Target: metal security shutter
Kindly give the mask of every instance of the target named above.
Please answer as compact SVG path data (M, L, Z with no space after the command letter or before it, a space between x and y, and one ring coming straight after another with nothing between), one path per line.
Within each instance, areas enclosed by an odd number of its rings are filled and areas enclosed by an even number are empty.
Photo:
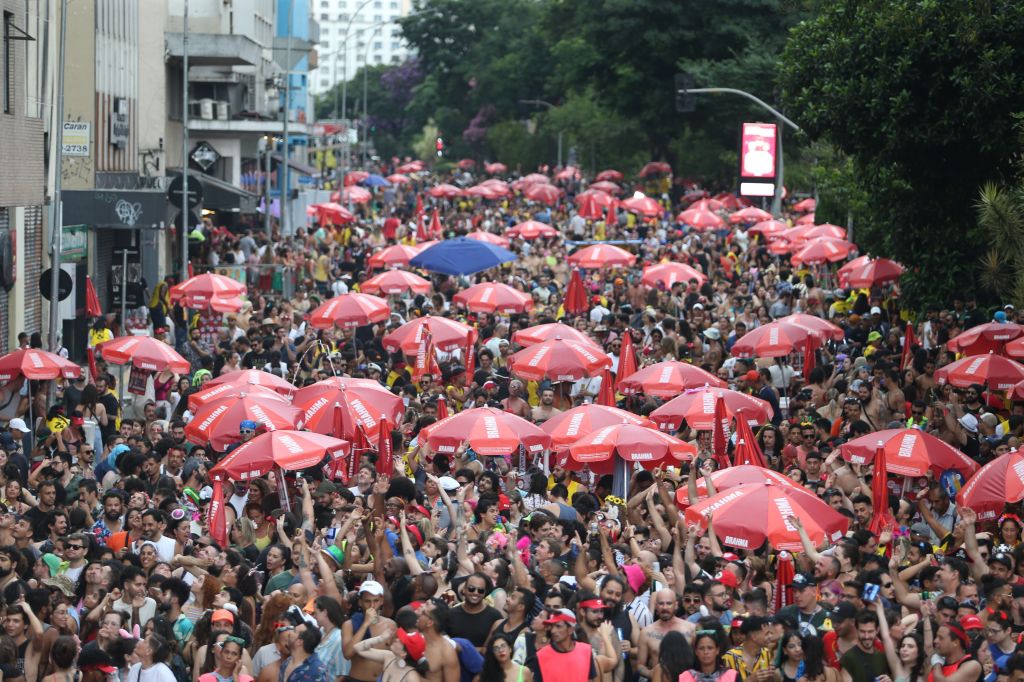
M109 289L110 285L110 273L113 266L114 232L109 229L98 229L94 230L95 238L95 272L89 273L92 278L99 298L102 310L106 312L111 310L110 295Z
M34 290L43 270L43 208L39 206L25 207L24 224L24 259L18 264L19 270L19 276L24 278L26 293L24 307L24 325L23 330L30 334L37 331L42 332L42 299Z
M10 319L11 312L9 306L9 292L0 285L0 353L5 353L10 349L8 344L10 329ZM0 231L5 231L9 229L10 225L8 208L0 208ZM22 267L20 263L17 266Z

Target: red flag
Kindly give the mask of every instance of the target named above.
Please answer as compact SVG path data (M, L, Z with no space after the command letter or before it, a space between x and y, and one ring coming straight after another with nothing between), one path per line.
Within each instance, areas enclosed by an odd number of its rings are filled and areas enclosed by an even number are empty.
M377 473L390 477L393 473L393 450L392 429L385 416L382 415L380 422L379 441L377 450L378 458L376 464Z
M727 453L727 449L729 437L729 419L726 414L724 398L720 396L716 399L715 408L714 421L712 431L712 449L714 457L718 463L718 468L723 469L730 466Z
M436 413L438 421L445 419L450 416L446 399L443 397L439 397L437 401L436 408Z
M220 546L227 547L228 541L224 505L223 482L220 476L215 475L213 478L213 490L208 512L208 516L207 521L211 536Z
M868 528L876 536L880 534L886 525L894 522L894 518L889 505L889 498L887 482L887 471L885 450L883 444L879 442L875 454L873 465L872 492L873 514Z
M918 344L914 331L913 324L907 321L900 365L901 369L906 369L912 363L912 347Z
M599 405L614 407L616 403L615 398L615 391L611 374L610 369L605 369L602 373L600 390L597 401Z
M815 368L816 358L816 341L813 336L808 336L805 346L803 360L803 376L805 381L809 381L811 371Z
M623 334L621 347L620 349L616 379L616 388L621 391L621 384L622 380L637 372L638 366L636 355L634 348L632 336L628 328Z
M793 602L792 587L792 583L795 576L795 570L792 555L788 552L784 550L778 553L776 571L776 587L774 591L773 604L773 612L776 613Z
M429 240L424 214L420 213L417 220L416 241L419 242L424 242Z
M411 376L414 381L418 381L424 374L440 375L440 370L436 360L432 338L429 332L426 332L420 341L411 370Z
M563 304L565 312L572 315L581 315L586 313L589 308L586 292L578 269L574 268L571 275L570 281L567 287Z
M766 461L748 421L740 410L736 414L736 431L737 443L734 455L734 465L749 464L763 467L767 467Z
M194 275L193 263L190 260L187 265L187 270L189 278L193 277ZM186 232L186 238L188 234L188 233L187 229Z
M435 238L439 239L443 238L443 229L440 221L438 209L436 207L432 213L430 224L428 232L431 238Z
M466 383L468 385L472 383L475 370L475 345L478 338L478 332L474 329L469 338L467 344L465 355Z
M102 317L102 310L94 284L89 276L86 276L86 284L85 288L86 294L86 317Z
M90 378L90 382L94 382L99 375L98 369L95 358L95 348L87 348L87 354Z

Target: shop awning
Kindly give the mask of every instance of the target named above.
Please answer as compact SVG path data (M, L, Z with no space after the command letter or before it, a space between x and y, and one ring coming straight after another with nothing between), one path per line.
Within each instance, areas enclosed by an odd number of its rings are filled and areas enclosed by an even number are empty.
M63 190L61 194L63 205L63 225L85 225L91 228L124 229L161 229L167 226L168 205L165 194L158 190Z
M190 169L188 175L190 183L197 181L201 183L203 190L202 207L209 210L250 214L256 213L259 200L258 195L251 193L233 185L228 182L195 170ZM181 175L181 169L175 168L167 171L168 175L176 177Z
M288 161L288 166L293 170L303 175L313 176L317 176L321 173L318 168L308 165L293 159ZM282 158L280 154L272 154L271 158L275 163L279 164L282 162Z

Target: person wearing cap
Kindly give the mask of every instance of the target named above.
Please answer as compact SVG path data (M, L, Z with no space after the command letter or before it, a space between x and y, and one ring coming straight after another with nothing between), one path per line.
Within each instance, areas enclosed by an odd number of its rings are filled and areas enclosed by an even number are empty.
M532 663L531 669L537 682L557 682L561 680L572 681L584 680L595 682L600 679L600 672L591 645L575 640L577 620L573 612L567 609L561 609L552 613L543 621L550 643L538 650L536 658Z
M833 629L825 633L822 639L826 663L833 668L839 668L839 661L846 652L857 645L857 631L855 621L858 610L856 606L848 601L840 601L832 611L830 619Z
M675 615L679 607L677 595L673 589L663 589L652 593L650 600L654 613L654 621L641 631L637 659L637 671L644 677L653 678L653 671L657 666L661 642L669 632L680 632L691 642L697 628L694 624Z
M606 620L605 604L592 592L582 590L577 593L577 613L580 633L584 635L592 648L598 666L603 673L613 675L613 680L623 677L625 665L620 649L619 640L611 623Z
M814 633L820 634L824 632L824 624L830 620L830 612L821 606L817 598L817 579L813 573L799 573L794 576L791 587L794 598L794 603L778 611L779 616L792 618L797 624L801 634Z
M352 615L341 627L342 652L351 663L351 667L346 677L353 682L370 682L379 678L384 665L379 661L364 656L362 651L357 649L356 645L368 639L381 637L395 630L396 626L393 621L380 615L380 610L384 604L384 585L374 580L364 580L358 590L358 604L361 610ZM374 648L384 649L384 640L378 640Z
M760 682L774 679L774 672L772 668L772 654L765 645L768 632L769 621L766 617L752 616L745 617L740 626L740 632L743 636L743 644L728 650L723 654L722 661L726 667L735 670L740 680L754 680Z

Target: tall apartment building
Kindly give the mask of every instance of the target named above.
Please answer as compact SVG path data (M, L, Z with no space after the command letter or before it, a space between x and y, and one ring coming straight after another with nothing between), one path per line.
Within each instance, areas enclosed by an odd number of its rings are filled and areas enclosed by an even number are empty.
M320 36L318 66L311 76L311 92L315 95L329 90L337 83L350 78L365 64L398 64L409 58L410 50L402 38L397 20L412 12L412 0L313 0L312 14L320 24Z

